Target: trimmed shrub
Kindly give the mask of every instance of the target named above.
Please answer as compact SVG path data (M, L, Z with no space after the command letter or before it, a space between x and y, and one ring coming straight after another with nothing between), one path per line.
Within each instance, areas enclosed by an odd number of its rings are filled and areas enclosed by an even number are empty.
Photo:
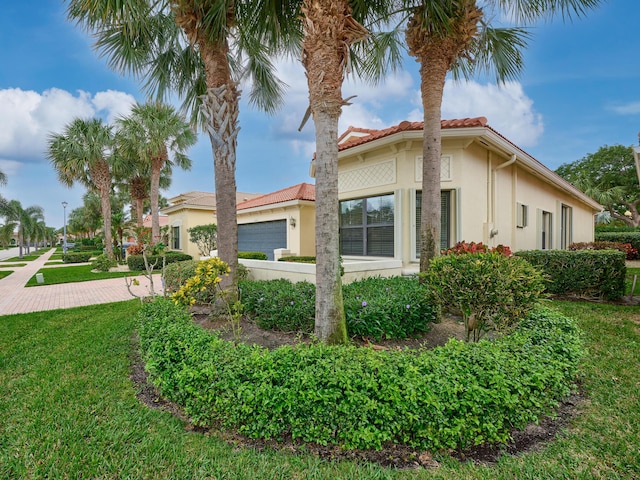
M579 331L571 320L548 310L536 310L511 333L492 342L465 343L452 339L446 345L432 350L400 351L317 344L286 346L273 350L225 341L194 324L184 309L162 298L142 307L137 316L141 353L151 380L163 396L179 404L196 425L206 426L215 424L234 429L252 438L278 439L284 437L323 445L334 444L347 449L379 449L390 443L436 451L494 442L507 443L512 428L519 429L548 413L571 391L582 351Z
M486 332L494 330L504 331L512 328L536 306L544 289L544 279L540 272L522 258L510 257L495 252L443 256L432 260L427 271L422 275L433 297L444 308L454 308L462 313L468 340L478 341Z
M581 242L569 244L568 250L572 251L585 250L606 250L608 249L621 251L625 253L627 260L634 260L638 258L638 250L634 248L630 243L620 243L605 241L598 241L594 242Z
M602 232L596 231L595 236L595 241L602 241L618 243L629 243L635 250L640 251L640 231L622 232Z
M89 261L91 257L91 253L68 252L66 255L63 255L63 263L84 263Z
M143 255L131 255L127 257L127 264L131 271L141 271L145 270L145 267ZM167 264L193 259L190 255L176 252L167 252L165 256L166 257L165 262ZM150 265L155 265L155 270L161 269L163 264L161 255L147 255L147 260Z
M526 260L544 273L548 279L546 286L548 292L555 295L568 295L589 298L604 298L614 300L621 298L624 294L626 270L624 253L612 250L587 250L573 251L551 250L547 251L533 250L517 252L515 255Z
M266 253L262 252L238 252L238 258L246 259L263 260L268 260L268 257Z
M399 277L383 278L377 277L357 281L343 287L343 296L347 327L350 337L366 337L378 340L404 338L428 331L430 323L438 320L439 310L416 280ZM307 333L313 332L315 321L315 286L308 282L293 283L287 279L278 280L248 281L240 282L241 298L246 313L250 314L261 328L291 332L296 331Z
M285 331L289 332L296 331L310 334L314 329L315 307L315 286L308 282L293 283L285 279L277 280L247 281L239 281L240 295L240 300L244 306L245 312L251 315L259 326L264 329Z
M262 252L238 252L238 258L244 258L248 260L268 260L269 258L266 253Z
M369 337L377 340L406 338L428 331L430 323L438 321L439 317L439 310L434 300L415 278L392 277L388 278L372 277L350 283L343 286L343 299L349 336Z
M99 254L92 263L92 269L103 272L108 272L111 268L116 266L117 262L111 259L105 254Z
M305 263L314 264L316 263L316 257L314 256L286 256L279 258L278 261L285 262Z
M196 266L200 262L196 260L187 260L172 263L165 266L164 277L165 287L168 293L176 292L187 280L195 275Z

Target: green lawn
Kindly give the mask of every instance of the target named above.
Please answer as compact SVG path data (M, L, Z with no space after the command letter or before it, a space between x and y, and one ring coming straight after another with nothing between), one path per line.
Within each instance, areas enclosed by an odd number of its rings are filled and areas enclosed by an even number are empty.
M5 277L13 273L13 270L0 270L0 279Z
M64 283L80 282L94 280L98 280L110 278L118 278L128 276L133 276L140 275L141 272L92 272L92 265L78 265L76 266L70 266L51 268L42 268L36 273L42 273L44 277L44 284L37 283L35 275L29 279L26 285L27 287L31 286L48 285Z
M20 267L25 266L28 264L26 263L8 263L0 262L0 267L6 268L9 267Z
M565 302L553 302L563 313L576 317L584 330L589 353L584 363L582 380L589 399L562 438L535 452L503 457L496 466L478 466L460 463L448 457L438 457L442 466L437 470L397 471L370 464L358 464L347 461L328 462L311 455L297 455L271 450L261 451L229 445L214 435L205 435L191 431L169 413L149 409L137 401L134 387L129 378L134 327L132 318L140 303L132 301L107 305L0 317L0 478L92 478L339 479L603 479L636 478L640 477L640 375L640 308Z
M50 251L50 248L42 248L37 251L36 252L33 248L27 256L25 248L22 259L18 256L10 258L5 260L5 262L25 262L32 261L38 259L42 255Z

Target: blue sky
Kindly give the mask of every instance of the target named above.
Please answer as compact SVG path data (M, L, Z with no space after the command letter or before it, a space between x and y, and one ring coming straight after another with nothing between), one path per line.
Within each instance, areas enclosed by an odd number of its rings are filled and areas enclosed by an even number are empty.
M640 4L637 0L610 0L584 18L568 22L557 20L537 25L525 56L525 69L519 80L499 87L484 78L464 83L447 82L443 104L443 119L486 115L490 125L550 168L578 159L604 145L636 145L640 128L640 44L636 35ZM100 116L107 120L127 111L132 101L145 101L136 79L116 74L93 52L89 36L65 18L65 3L53 0L33 2L4 2L0 25L0 169L8 175L9 184L0 188L3 197L20 200L23 206L42 205L48 226L61 227L63 223L62 201L68 201L67 214L82 203L83 187L67 188L60 184L45 155L47 133L59 130L75 117ZM241 104L237 167L237 184L240 191L266 193L301 182L313 182L308 173L314 135L311 121L302 132L296 131L307 105L306 79L298 64L280 64L280 75L290 87L284 109L271 117ZM350 79L343 88L344 97L357 94L354 104L344 109L340 125L341 132L351 125L368 128L384 128L406 120L422 120L417 64L408 58L402 70L375 88ZM189 154L193 161L191 172L174 172L173 184L163 195L170 197L189 190L214 191L213 164L209 141L203 136Z

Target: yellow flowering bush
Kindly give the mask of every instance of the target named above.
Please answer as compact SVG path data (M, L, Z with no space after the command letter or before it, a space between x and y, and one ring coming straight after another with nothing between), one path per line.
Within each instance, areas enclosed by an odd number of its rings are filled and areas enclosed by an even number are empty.
M171 297L175 303L190 306L196 303L211 303L218 293L218 285L221 281L223 276L228 276L230 272L230 266L218 258L212 258L206 260L200 261L196 267L194 276L188 279Z

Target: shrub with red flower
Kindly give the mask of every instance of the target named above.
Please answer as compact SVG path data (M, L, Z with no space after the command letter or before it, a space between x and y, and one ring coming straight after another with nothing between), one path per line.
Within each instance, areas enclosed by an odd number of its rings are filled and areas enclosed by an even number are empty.
M442 255L454 255L478 253L491 253L496 252L506 256L511 256L512 254L510 247L501 244L495 247L490 249L481 242L473 242L468 243L465 241L461 241L454 246L442 251Z

